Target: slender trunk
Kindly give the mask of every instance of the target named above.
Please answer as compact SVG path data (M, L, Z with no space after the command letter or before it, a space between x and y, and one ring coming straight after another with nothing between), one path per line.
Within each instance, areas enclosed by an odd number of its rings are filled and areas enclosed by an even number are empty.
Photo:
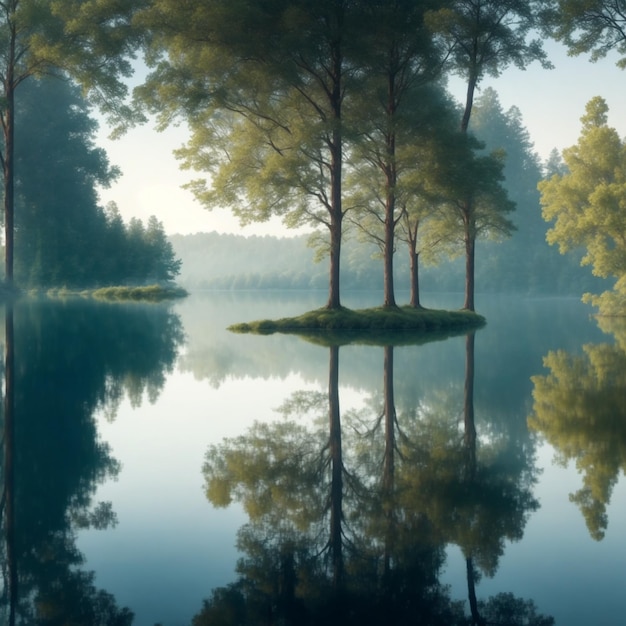
M464 395L464 441L466 456L465 478L468 483L475 481L477 468L476 449L477 442L474 411L474 379L475 375L474 362L475 332L471 332L466 337L466 353ZM485 620L480 616L476 594L473 558L471 554L466 559L468 594L473 626L481 626L485 625Z
M388 582L391 569L391 556L393 552L395 532L394 511L395 461L395 423L396 417L393 380L394 376L393 366L394 362L393 346L384 346L384 371L383 384L384 406L385 440L385 446L383 472L383 493L385 517L387 525L385 543L384 566L384 578Z
M486 622L480 615L478 608L475 586L475 576L472 556L466 559L466 568L468 591L468 595L472 620L472 626L485 626Z
M473 227L474 223L474 208L472 198L465 198L464 206L466 234L465 235L466 268L465 287L465 299L464 308L471 311L475 311L474 298L474 289L475 239L476 235ZM478 80L478 74L474 65L470 71L467 88L465 107L461 124L461 132L467 133L469 126L473 105L474 94ZM475 50L474 59L478 58ZM477 44L475 41L475 49Z
M468 468L467 475L469 480L474 480L476 472L476 432L474 410L474 379L475 375L474 362L475 332L471 332L466 337L466 356L464 390L464 442L468 460Z
M461 130L464 134L468 131L473 105L475 91L478 81L478 73L476 67L473 66L470 70L467 87L466 96L466 100L461 123Z
M5 335L5 386L4 409L4 485L6 546L8 575L9 626L14 626L18 595L17 557L15 551L15 511L14 440L14 344L13 317L13 307L9 304L6 312Z
M385 224L384 261L384 307L396 307L394 288L393 263L395 237L395 222L394 218L395 206L395 199L393 189L388 189Z
M330 547L333 575L333 583L336 591L340 588L343 580L342 524L343 518L342 506L343 488L343 468L341 428L338 383L339 359L339 346L331 346L330 351L329 380L329 441L331 465L330 523Z
M410 278L411 282L410 289L410 305L415 308L421 308L419 278L419 253L415 251L414 247L410 244L409 246L410 250Z
M475 311L474 291L475 291L475 243L476 245L474 230L471 225L466 225L465 240L465 300L463 308L471 311ZM467 211L468 220L472 220L471 213L473 209L469 208Z
M395 159L396 138L393 126L395 119L396 101L395 73L390 72L388 78L388 93L387 116L390 127L387 132L386 147L386 164L385 168L386 182L385 225L384 248L384 307L396 307L394 288L393 260L395 241L395 229L396 221L395 217L396 201L395 192L397 181L397 175Z
M13 287L14 235L14 118L15 110L14 106L15 98L14 70L15 62L15 42L16 36L14 24L10 23L9 57L7 61L6 74L4 89L5 93L5 107L3 129L5 148L3 163L4 202L5 234L5 279L7 286Z
M334 126L332 132L332 139L330 149L331 155L330 174L331 196L330 219L330 270L329 293L327 308L332 309L337 309L341 307L340 294L340 263L343 213L342 200L342 175L343 153L342 112L343 83L342 79L343 61L341 38L332 44L332 87L330 98ZM339 34L343 26L343 16L340 9L337 15L337 27Z
M333 210L331 214L330 241L330 270L329 293L327 309L338 309L341 307L340 294L340 261L342 237L342 214Z

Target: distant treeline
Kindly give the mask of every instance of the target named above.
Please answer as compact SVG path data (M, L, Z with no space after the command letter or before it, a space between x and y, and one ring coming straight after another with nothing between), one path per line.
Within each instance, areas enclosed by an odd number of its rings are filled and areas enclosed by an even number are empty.
M314 251L308 247L306 235L289 238L265 236L246 236L212 232L189 235L176 235L169 237L176 255L183 261L179 283L190 289L327 289L327 258L318 264L314 259ZM480 242L477 263L477 280L481 292L504 293L578 295L597 281L587 268L581 268L577 256L560 256L557 250L550 248L542 237L532 249L520 250L513 239L502 243ZM382 289L383 283L382 263L375 246L350 239L344 243L341 268L343 288L350 290ZM424 267L421 276L422 289L426 291L463 291L464 269L462 258L433 267ZM396 266L397 289L409 289L409 273L407 264L398 262Z

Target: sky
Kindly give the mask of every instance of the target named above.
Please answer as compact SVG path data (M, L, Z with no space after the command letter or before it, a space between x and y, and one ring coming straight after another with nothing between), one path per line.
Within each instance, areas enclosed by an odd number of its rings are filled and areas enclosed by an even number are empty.
M111 163L122 169L122 176L111 188L101 191L101 202L115 201L125 220L135 216L145 221L153 214L162 222L167 233L187 234L212 231L250 235L292 235L294 231L285 229L279 220L242 227L227 210L206 210L197 203L190 192L180 187L195 176L195 172L181 171L172 151L184 144L188 137L184 126L170 128L159 134L150 123L133 129L120 139L108 140L109 130L103 123L96 143L106 150ZM604 97L609 107L609 124L617 129L622 137L626 136L626 72L616 67L617 56L610 56L596 63L590 63L587 56L568 57L565 49L559 44L547 41L545 47L555 68L546 71L536 62L523 71L509 67L497 78L484 78L479 89L491 87L497 91L504 110L517 106L539 156L544 161L553 148L560 150L576 143L580 130L580 119L589 100L598 95ZM450 93L461 102L465 97L465 86L460 80L452 79L449 85Z

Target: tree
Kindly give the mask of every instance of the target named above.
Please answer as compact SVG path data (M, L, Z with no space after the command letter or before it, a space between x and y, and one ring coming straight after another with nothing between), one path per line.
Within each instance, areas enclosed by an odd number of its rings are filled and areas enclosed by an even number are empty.
M81 85L107 113L128 112L121 104L127 88L120 79L131 74L129 59L136 41L129 19L142 0L119 4L116 0L58 0L51 2L36 0L8 0L0 4L0 94L2 103L0 107L0 127L2 132L3 146L0 161L3 171L5 244L5 281L11 286L13 282L14 229L14 194L15 98L18 87L30 77L54 73L71 73Z
M456 0L448 7L432 13L430 17L431 26L446 42L450 51L449 60L450 71L462 77L468 84L461 122L461 132L468 132L476 87L485 75L497 76L511 64L523 68L532 61L538 60L546 67L550 67L540 41L527 41L528 34L538 25L539 11L545 0L505 0ZM457 204L466 225L467 235L465 239L466 277L464 309L474 310L475 218L472 200L469 196Z
M21 88L16 99L15 200L17 211L15 223L15 277L22 286L32 287L87 284L101 273L99 265L103 257L102 242L106 224L104 212L99 206L96 186L107 186L118 177L119 171L110 165L105 152L93 143L98 124L90 115L90 108L76 85L56 79L47 78L40 80L32 79Z
M502 151L484 152L484 145L471 134L460 132L448 135L442 153L438 160L439 165L437 179L439 187L438 193L447 206L444 215L439 220L438 231L448 239L455 238L465 252L466 269L465 276L465 309L474 310L474 262L476 241L482 237L494 239L510 235L515 228L507 215L515 210L515 205L509 198L506 190L503 185L505 156Z
M562 174L556 174L539 184L544 220L555 222L547 234L548 243L559 245L562 254L581 245L586 252L580 263L592 266L594 275L618 279L614 289L597 296L585 294L584 299L600 309L601 314L623 315L626 301L626 242L623 225L623 213L626 200L626 145L615 129L608 126L608 106L602 97L595 97L587 103L585 115L581 118L582 130L577 144L563 151L563 158L567 171Z
M616 64L622 68L626 67L626 8L622 0L610 1L606 0L551 0L549 9L543 14L548 34L566 45L572 55L590 53L593 62L605 57L612 50L616 50L622 57Z
M359 8L346 0L302 1L275 0L261 4L250 0L234 3L222 0L199 7L192 3L164 0L142 13L141 22L152 33L147 59L154 70L144 86L136 91L139 101L159 114L163 126L179 115L190 123L192 138L186 148L178 153L186 167L212 174L218 193L209 190L204 179L190 185L197 198L209 208L217 202L232 206L244 221L266 219L273 214L284 215L288 225L311 224L329 229L330 274L328 308L340 307L340 256L344 210L341 197L344 150L343 102L349 92L347 81L351 73L347 60L349 46L358 40L350 35Z
M23 287L88 287L132 282L136 284L174 279L179 272L181 263L176 257L160 222L153 215L146 226L136 217L126 226L114 205L104 209L99 204L96 186L106 186L118 176L118 169L110 166L105 151L95 146L94 139L97 123L90 115L91 108L74 83L51 78L29 80L20 90L15 102L17 110L15 164L15 202L17 209L15 241L15 277Z
M433 116L432 93L423 87L441 76L442 59L424 22L424 15L430 3L401 0L396 2L366 3L364 9L369 24L366 28L365 52L360 63L363 82L357 97L347 101L357 134L350 151L351 170L353 174L354 202L358 210L353 222L365 233L380 244L384 263L384 306L395 306L393 262L396 239L396 228L402 218L406 193L404 179L410 171L424 165L421 159L414 161L425 127Z

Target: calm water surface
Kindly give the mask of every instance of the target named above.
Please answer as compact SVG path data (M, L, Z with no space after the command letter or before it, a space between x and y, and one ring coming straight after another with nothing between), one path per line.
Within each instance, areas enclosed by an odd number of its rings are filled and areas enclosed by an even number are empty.
M296 314L322 305L325 294L266 294L200 293L172 305L104 305L81 300L64 302L22 300L6 316L2 466L2 624L123 624L176 626L214 624L470 624L481 619L502 624L621 625L626 611L626 489L621 476L626 463L626 326L612 319L599 324L576 299L476 298L489 324L474 334L414 345L376 346L322 346L297 337L232 335L225 327L237 321ZM379 303L380 294L346 294L343 304L354 307ZM424 297L426 306L456 308L460 295Z

